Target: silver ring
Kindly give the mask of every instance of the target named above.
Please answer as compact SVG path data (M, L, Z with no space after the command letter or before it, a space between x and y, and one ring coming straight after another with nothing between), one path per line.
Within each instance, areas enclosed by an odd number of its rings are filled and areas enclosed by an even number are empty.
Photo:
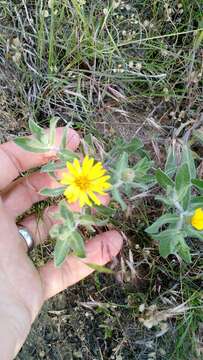
M19 227L18 230L21 237L23 238L27 245L28 249L28 254L34 247L34 241L31 235L27 229L23 227Z

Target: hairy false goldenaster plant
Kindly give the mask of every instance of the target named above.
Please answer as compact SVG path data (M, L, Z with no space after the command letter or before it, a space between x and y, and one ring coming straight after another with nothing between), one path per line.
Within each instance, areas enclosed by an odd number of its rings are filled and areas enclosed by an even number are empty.
M63 197L59 202L58 211L54 216L59 220L50 231L50 236L56 240L54 252L55 265L60 266L70 252L80 257L85 257L85 251L83 233L85 227L85 233L90 232L95 232L95 226L103 226L107 223L114 212L115 201L121 206L122 210L126 210L132 193L134 188L140 189L141 191L146 190L152 185L154 178L149 173L152 163L148 155L144 150L142 142L138 139L133 139L130 143L126 143L120 140L115 143L111 151L103 156L102 161L99 161L98 155L93 146L89 144L87 138L84 146L80 148L81 154L75 153L67 149L67 126L64 130L60 145L56 147L56 132L57 118L50 119L50 132L46 131L31 119L28 123L33 136L31 138L20 137L15 140L16 144L28 151L39 153L53 151L57 153L57 159L52 161L41 167L41 172L45 172L58 181L58 185L54 188L44 188L39 192L47 197ZM101 196L109 193L114 203L108 209L104 208L101 203ZM139 159L134 167L129 165L129 156L136 153ZM69 205L77 203L81 210L80 212L72 212ZM92 206L96 207L96 214L92 210ZM58 170L63 174L58 176Z
M182 144L182 159L178 162L174 148L169 147L165 168L156 170L140 139L134 138L128 144L119 138L113 143L110 152L102 152L102 162L99 157L90 134L83 140L80 155L72 152L66 148L67 138L67 126L64 131L60 146L56 147L56 132L57 118L51 118L50 123L50 132L46 131L32 120L29 121L29 126L33 136L25 138L17 138L15 142L25 150L39 153L56 152L58 157L42 167L40 172L45 172L59 182L55 188L45 188L40 191L41 194L50 197L63 197L59 202L58 211L54 216L59 220L50 231L50 236L56 240L54 252L55 265L60 266L70 252L80 257L85 257L85 249L83 236L84 228L86 233L91 233L95 231L95 226L103 226L108 223L120 205L120 211L125 211L129 208L136 207L137 196L143 198L148 193L152 199L154 186L159 186L160 194L153 199L162 203L163 215L145 230L153 239L159 243L159 249L161 256L166 257L171 254L178 256L187 263L191 262L191 253L187 238L195 238L203 240L203 184L203 180L196 178L196 167L192 151L187 144ZM109 193L112 201L108 209L102 206L100 196ZM70 211L70 205L75 203L79 204L81 212L74 212ZM57 177L58 169L63 174ZM91 210L96 207L96 212Z

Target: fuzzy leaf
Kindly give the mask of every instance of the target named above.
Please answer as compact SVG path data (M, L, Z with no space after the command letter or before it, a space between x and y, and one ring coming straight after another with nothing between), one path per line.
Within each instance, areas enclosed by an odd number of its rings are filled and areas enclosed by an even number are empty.
M85 264L94 270L100 273L113 274L113 271L111 269L107 268L107 267L92 263L87 263Z
M86 254L85 255L85 250L84 241L82 237L79 232L75 231L73 231L69 239L69 243L71 248L76 256L80 257L81 258L85 258Z
M56 267L60 267L69 253L70 253L70 248L68 239L63 241L59 239L58 239L55 245L54 252L54 263Z
M155 174L157 182L164 188L167 189L167 187L171 186L172 188L174 185L174 184L173 180L160 169L158 169Z
M40 172L54 172L56 170L65 168L66 164L65 162L52 162L54 161L50 162L47 164L41 167Z
M120 157L117 162L116 168L114 173L114 177L116 181L121 178L121 176L123 172L128 166L128 154L125 152L123 152L123 153Z
M107 220L102 220L98 219L95 217L91 215L83 215L79 217L79 221L80 225L84 225L82 226L88 225L86 226L90 225L94 225L103 226L107 224Z
M189 246L187 245L183 237L182 238L179 242L177 247L177 251L180 256L185 262L189 264L190 262L191 264L191 255Z
M60 146L60 150L62 150L66 149L67 139L68 126L65 126L64 128L62 137Z
M42 139L44 140L47 139L48 141L48 136L47 138L45 130L36 123L35 122L33 119L29 119L29 128L32 134L35 135L36 139L40 141L41 143Z
M173 176L176 171L177 167L177 163L176 156L174 149L174 147L173 146L169 146L168 152L167 153L167 157L165 167L165 173L168 175Z
M118 152L127 152L129 154L134 154L138 151L136 150L143 148L143 144L141 140L138 138L134 138L128 143L125 142L121 139L119 139L117 140L116 149Z
M199 207L203 208L203 196L199 196L195 197L191 199L191 203L190 204L192 209L198 208Z
M143 158L137 162L135 166L133 168L136 177L139 178L146 174L149 170L153 164L153 162L149 160L145 157Z
M25 150L30 152L37 153L42 153L49 152L50 148L46 145L41 144L39 141L31 139L32 138L20 137L19 137L14 140L15 144L19 146Z
M109 217L113 217L115 215L116 211L117 210L110 207L111 206L106 207L106 206L101 205L99 206L94 206L95 209L97 214L104 215L102 216Z
M173 200L172 202L171 198L169 198L165 196L166 197L158 195L155 197L155 200L161 201L162 203L169 207L173 207Z
M176 187L176 192L178 197L178 201L180 202L183 207L184 210L186 210L188 206L190 198L190 188L191 182L190 173L189 169L188 164L184 163L186 164L181 165L177 172L175 181Z
M188 145L184 144L182 148L182 163L187 163L189 169L190 177L191 179L196 177L196 169L193 154L191 150Z
M190 225L188 225L184 227L185 235L186 236L191 238L195 238L200 240L203 241L203 231L199 231L194 228Z
M115 200L120 204L123 211L126 210L127 206L123 200L120 193L118 189L114 188L112 188L112 195L114 199Z
M40 194L44 196L53 197L59 196L63 194L65 189L65 187L60 187L56 188L52 188L54 189L48 188L43 188L41 191L40 189Z
M49 145L52 146L55 144L56 130L57 123L59 119L58 117L54 117L50 119L50 123L49 138Z
M200 190L203 190L203 180L199 179L192 179L191 181L194 186Z
M180 238L182 235L175 229L168 229L166 230L161 232L160 234L152 235L152 238L159 241L159 247L160 255L164 257L166 257L171 254L175 254L177 251L177 245L179 242Z
M164 214L158 219L150 226L145 230L148 234L154 234L158 232L160 227L166 224L172 224L176 223L179 219L179 217L177 215L173 214Z
M177 172L175 181L176 189L176 190L178 194L185 193L184 189L186 188L187 189L190 185L190 174L188 165L185 163L179 168Z
M60 150L59 154L58 154L61 160L64 161L73 161L75 158L80 159L79 155L75 153L70 150L66 149L62 149L64 150Z
M138 138L135 138L133 139L128 143L124 145L123 144L122 150L127 152L129 154L135 154L137 150L143 147L143 145L142 141Z

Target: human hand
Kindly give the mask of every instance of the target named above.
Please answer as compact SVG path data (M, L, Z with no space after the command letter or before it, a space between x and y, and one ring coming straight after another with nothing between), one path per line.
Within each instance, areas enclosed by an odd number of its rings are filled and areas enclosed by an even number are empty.
M52 260L37 270L27 254L26 244L19 234L16 224L16 218L30 208L34 204L45 198L39 194L39 190L44 187L54 187L58 184L46 174L38 172L16 179L23 171L42 165L55 156L54 152L45 154L35 154L29 153L19 148L11 141L0 145L0 269L0 346L1 360L13 359L20 349L28 334L31 326L45 300L89 275L93 270L87 266L84 262L103 265L112 259L119 251L122 245L122 239L119 233L115 231L111 231L98 235L86 243L86 250L87 258L82 260L73 256L69 256L60 268L55 268ZM56 211L56 207L49 207L39 221L35 215L28 216L20 224L27 228L34 240L36 245L46 241L50 228L53 224L52 212ZM75 131L70 129L68 135L68 148L74 151L79 144L79 137ZM61 142L62 128L57 128L57 143ZM108 197L103 197L103 204L108 203Z

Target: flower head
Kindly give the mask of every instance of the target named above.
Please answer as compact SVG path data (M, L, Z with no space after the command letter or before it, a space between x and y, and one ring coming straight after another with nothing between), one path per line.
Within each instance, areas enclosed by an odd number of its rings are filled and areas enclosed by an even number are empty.
M198 230L203 230L203 210L201 208L197 208L195 211L193 217L192 215L191 223L194 228Z
M75 202L79 200L80 207L82 207L86 204L92 207L92 202L96 204L96 205L100 205L101 203L97 195L104 195L105 193L111 186L109 182L110 176L106 175L107 171L102 166L101 162L94 163L94 159L87 156L86 155L81 165L77 159L74 159L73 163L67 162L68 173L63 173L60 183L63 185L68 185L64 192L64 194L68 202L71 203Z

